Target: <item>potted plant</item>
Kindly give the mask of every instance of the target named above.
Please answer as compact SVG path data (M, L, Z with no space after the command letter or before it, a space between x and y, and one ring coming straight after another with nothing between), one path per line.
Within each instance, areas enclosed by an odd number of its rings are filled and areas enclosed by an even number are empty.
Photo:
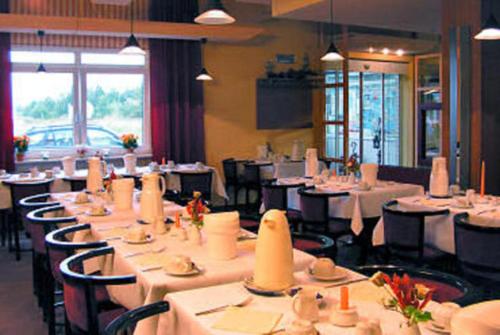
M401 277L394 273L392 278L388 275L381 272L376 272L369 280L377 286L385 288L391 297L382 303L388 310L393 310L403 315L405 322L401 324L401 330L399 334L404 335L420 335L418 323L432 320L432 314L428 311L423 310L432 298L433 290L422 284L415 283L406 273Z
M200 231L203 226L203 214L209 213L209 209L206 205L206 203L202 198L201 192L194 191L193 194L193 199L187 203L186 209L189 215L190 215L191 223L190 227L188 229L188 238L192 243L197 245L201 244L201 235Z
M138 136L134 134L123 134L121 137L122 145L128 152L133 153L134 151L138 146Z
M24 135L20 136L14 136L14 147L16 151L16 160L20 162L24 160L24 158L26 151L28 151L29 144L30 140L28 136L27 135Z

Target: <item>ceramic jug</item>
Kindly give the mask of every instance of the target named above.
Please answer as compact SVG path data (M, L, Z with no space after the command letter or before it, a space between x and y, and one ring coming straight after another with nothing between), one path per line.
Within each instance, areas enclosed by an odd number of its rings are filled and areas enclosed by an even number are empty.
M132 209L133 200L134 182L134 178L123 178L119 179L113 179L112 184L113 198L115 206L115 209L120 210L128 210Z
M277 210L270 210L262 216L258 234L255 251L256 256L254 275L254 284L258 287L271 290L281 290L286 289L292 286L294 282L293 273L293 255L291 237L288 222L284 212Z
M74 157L70 156L67 156L62 158L62 162L64 174L69 177L74 175L76 168L76 161Z
M449 190L449 179L446 162L446 157L435 157L432 162L432 169L430 179L430 195L436 197L444 197L448 196Z
M204 231L207 237L207 245L209 257L214 260L229 260L235 258L237 255L237 240L240 229L239 214L236 210L232 212L224 212L204 215Z
M137 158L135 154L130 153L123 155L124 166L127 174L135 174L136 172L136 168Z
M292 303L292 309L296 316L301 319L313 322L318 321L319 317L319 309L317 299L316 301L317 290L306 288L302 288L294 297Z
M87 176L86 185L88 191L94 194L103 188L102 167L100 158L96 157L92 157L88 159L88 172Z
M313 148L308 148L306 152L305 175L307 177L312 177L318 175L319 165L317 153L317 149Z
M372 187L376 186L378 171L378 164L372 163L363 163L360 165L361 177L361 181L365 183L369 186Z
M151 173L149 174L145 174L142 178L142 188L140 204L140 217L143 222L148 223L154 223L158 217L164 217L163 208L163 196L166 190L166 183L164 178L156 173Z

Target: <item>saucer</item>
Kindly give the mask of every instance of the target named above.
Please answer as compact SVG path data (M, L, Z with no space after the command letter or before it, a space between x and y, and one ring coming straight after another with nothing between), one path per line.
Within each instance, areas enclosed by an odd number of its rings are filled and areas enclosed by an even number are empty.
M321 287L310 285L302 285L298 286L295 286L287 290L286 289L286 294L290 296L290 297L294 297L298 292L304 288L317 290L316 291L316 300L318 304L318 305L322 305L325 301L325 297L326 298L328 294L325 289Z
M344 279L348 276L348 271L342 268L336 267L335 270L334 274L330 276L320 276L313 274L311 266L304 270L308 276L319 281L338 281Z
M85 215L93 217L98 217L107 216L111 214L111 210L110 210L106 208L105 207L105 212L101 214L95 214L91 212L93 211L89 210L84 213L86 214Z
M141 241L136 241L128 240L125 236L123 239L124 242L130 244L134 244L138 245L141 244L145 244L150 243L154 241L154 237L151 235L146 235L146 239Z
M425 328L426 328L434 332L442 334L449 334L451 333L451 329L449 328L436 325L433 321L428 321L423 324Z
M204 272L204 268L195 264L196 263L192 263L193 265L193 267L191 271L185 272L179 273L181 272L172 272L165 269L163 269L166 274L172 276L183 277L188 276L192 276L200 274Z
M13 175L9 174L3 174L5 175L0 175L0 180L8 179Z
M284 296L286 290L274 290L264 289L259 287L254 284L253 277L249 277L249 278L244 279L243 284L244 287L251 293L262 296L271 297L275 297Z
M459 209L473 209L474 207L474 205L473 204L467 205L461 205L457 203L455 203L451 205L451 207Z

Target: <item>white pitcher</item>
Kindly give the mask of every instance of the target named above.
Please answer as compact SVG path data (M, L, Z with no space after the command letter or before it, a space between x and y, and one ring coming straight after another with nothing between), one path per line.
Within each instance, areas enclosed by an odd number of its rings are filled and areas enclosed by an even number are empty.
M319 164L318 160L317 149L313 148L309 148L306 150L305 175L307 177L312 177L318 175L319 171Z
M361 181L372 187L376 186L378 171L378 164L372 163L363 163L360 165L361 177Z
M128 210L132 209L133 198L134 184L134 178L122 178L120 179L114 179L112 182L113 199L114 201L115 209L120 210Z
M153 223L159 217L164 217L163 206L163 201L162 197L166 190L166 183L163 177L156 173L152 173L148 174L144 174L142 178L142 188L140 204L140 219L146 223ZM161 181L161 187L159 186Z
M431 196L440 197L448 196L449 190L449 179L446 162L446 157L434 157L432 163L432 170L430 178L430 187L429 191Z
M74 175L75 174L76 166L76 161L75 157L71 156L66 156L62 158L62 162L64 174L69 177Z
M319 317L319 309L317 299L316 301L317 290L305 287L304 286L294 297L292 303L292 309L294 313L297 317L301 319L306 320L313 322L318 321Z
M86 183L87 190L92 193L95 193L103 188L102 167L100 158L96 157L90 157L88 160L88 171Z
M127 174L134 174L136 173L136 169L137 159L136 155L131 153L128 153L123 156L124 166Z
M207 237L207 242L208 254L211 259L218 260L229 260L235 258L237 255L237 239L240 229L239 218L239 214L236 210L232 212L227 212L204 215L204 231Z

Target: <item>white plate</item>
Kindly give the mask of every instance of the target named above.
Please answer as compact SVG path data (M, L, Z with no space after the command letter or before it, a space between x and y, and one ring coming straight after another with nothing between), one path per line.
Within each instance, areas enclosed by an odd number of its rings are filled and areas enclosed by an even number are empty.
M438 326L437 327L433 321L429 321L424 323L424 327L434 332L442 334L450 334L452 329L448 328Z
M91 212L91 210L86 211L85 214L85 215L93 217L98 217L107 216L111 214L111 210L110 210L106 208L104 213L102 214L95 214Z
M193 267L191 271L186 272L182 273L166 271L168 270L164 269L164 271L167 275L181 277L188 276L192 276L200 274L203 272L204 272L204 268L193 263Z
M310 276L310 277L319 281L337 281L345 279L348 275L348 273L345 269L338 267L335 268L335 273L331 276L320 276L313 274L312 270L309 266L307 269L305 269L306 274Z
M145 244L150 243L154 241L154 237L151 235L147 235L145 240L141 241L136 241L128 240L128 239L124 237L123 240L125 243L132 244L137 244L137 245L141 244Z
M11 174L5 174L0 176L0 180L2 180L9 179L11 176Z

